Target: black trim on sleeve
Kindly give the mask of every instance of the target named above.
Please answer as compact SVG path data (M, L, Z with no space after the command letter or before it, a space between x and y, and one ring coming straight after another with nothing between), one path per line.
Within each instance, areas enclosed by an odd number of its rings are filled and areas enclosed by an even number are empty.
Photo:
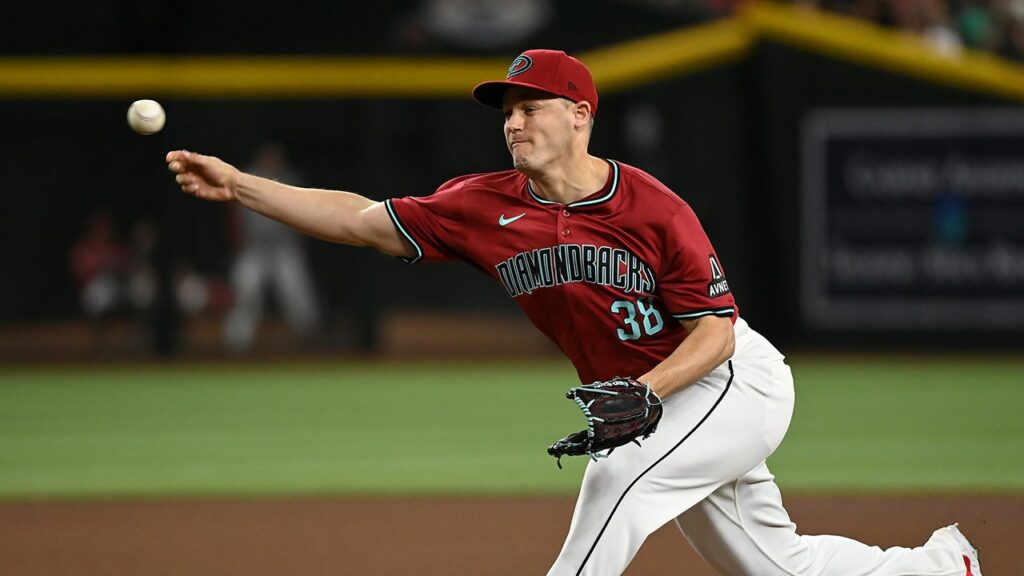
M720 317L732 317L735 313L735 307L728 307L726 308L722 308L709 310L705 310L681 314L672 314L672 317L681 320L695 319L700 317L712 315Z
M400 220L392 205L392 199L385 200L386 209L392 221L401 234L410 242L418 254L412 258L400 256L398 258L408 263L415 263L423 258L423 250L412 236L406 229Z
M633 486L637 484L646 474L663 461L685 442L693 433L697 431L718 407L731 387L734 377L732 361L728 360L729 378L721 394L714 404L695 426L677 443L634 479L626 488L620 496L582 562L576 574L578 576L582 573L586 564L612 519L617 509Z

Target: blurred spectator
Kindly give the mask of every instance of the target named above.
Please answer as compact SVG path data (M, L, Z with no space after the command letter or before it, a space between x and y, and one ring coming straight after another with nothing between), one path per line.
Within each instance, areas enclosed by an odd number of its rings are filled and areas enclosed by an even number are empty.
M128 245L119 238L115 220L107 210L100 210L90 216L80 237L71 248L70 266L78 291L80 306L85 316L93 325L96 351L106 353L130 348L137 351L146 341L145 337L131 331L153 322L156 302L159 290L158 276L153 259L158 239L158 229L150 219L140 219L132 225Z
M272 290L293 332L304 340L308 340L315 330L319 313L301 236L286 226L233 204L230 215L233 240L237 254L232 266L230 277L235 299L234 305L226 318L224 329L225 343L232 352L245 352L252 348L266 305L266 289ZM285 151L278 143L266 143L258 149L252 164L246 169L253 174L291 184L301 184L302 179L289 164ZM192 295L187 300L196 300L195 289L185 291ZM184 287L195 285L194 281Z
M956 24L958 32L965 46L976 49L991 51L998 51L998 40L997 23L994 15L990 9L987 2L974 0L966 0L960 4L956 17Z
M939 54L952 56L960 53L962 44L959 37L952 27L948 7L944 0L890 0L891 15L896 26L901 29L922 37L929 41Z
M126 299L132 309L149 314L156 299L158 288L158 281L154 263L155 252L158 240L158 228L152 220L146 219L141 219L132 226L130 237L128 256L125 262L125 279Z
M1001 33L994 42L998 47L998 52L1004 57L1020 61L1024 59L1024 0L1010 0L1002 4L1001 19L1002 26Z
M617 0L624 10L630 10L640 8L653 10L668 17L680 17L692 20L695 16L698 20L711 19L730 15L736 12L744 0Z
M954 56L960 53L964 47L991 52L1013 60L1024 60L1024 0L793 0L799 5L826 10L894 27L929 40L940 54Z
M102 210L94 213L89 219L81 236L73 245L70 256L70 266L78 292L80 305L85 315L91 319L101 319L112 315L122 303L125 296L124 275L128 252L121 242L116 238L115 222L109 212Z
M187 316L198 316L207 311L216 311L211 305L211 291L212 281L205 277L189 262L185 260L177 261L173 269L172 280L175 306Z
M495 51L523 45L529 38L538 33L550 24L554 15L550 0L423 0L419 10L400 32L400 42L407 46L424 48L437 43L443 48L467 51Z

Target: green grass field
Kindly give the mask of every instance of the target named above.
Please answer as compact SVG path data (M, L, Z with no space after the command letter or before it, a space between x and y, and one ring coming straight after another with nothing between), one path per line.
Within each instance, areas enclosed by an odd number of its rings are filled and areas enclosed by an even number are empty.
M566 362L546 360L534 363L267 363L210 365L158 364L64 368L0 368L0 499L55 498L455 493L573 493L585 459L562 459L567 469L559 471L544 449L551 441L582 426L582 417L562 395L575 376ZM929 359L812 357L791 357L798 389L796 414L788 437L770 463L784 489L811 491L1022 491L1024 483L1024 362L1005 359Z

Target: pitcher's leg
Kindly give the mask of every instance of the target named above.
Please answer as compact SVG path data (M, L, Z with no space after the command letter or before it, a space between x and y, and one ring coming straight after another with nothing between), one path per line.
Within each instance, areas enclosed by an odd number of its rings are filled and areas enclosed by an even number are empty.
M744 576L965 576L965 566L956 544L945 531L936 531L925 545L915 548L894 547L885 550L840 536L799 536L782 503L781 494L766 466L762 464L735 482L722 486L707 498L678 517L677 524L696 551L723 575Z
M618 575L623 571L648 535L709 495L724 481L740 475L769 455L769 447L761 437L759 423L764 413L762 396L733 381L733 370L730 362L699 382L666 400L664 416L657 432L639 446L630 444L617 448L608 458L592 462L587 467L570 530L562 550L548 575Z

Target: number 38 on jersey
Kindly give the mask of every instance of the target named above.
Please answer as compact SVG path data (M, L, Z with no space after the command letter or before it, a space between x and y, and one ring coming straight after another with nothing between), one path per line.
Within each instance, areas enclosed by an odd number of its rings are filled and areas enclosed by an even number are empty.
M623 341L632 341L637 340L644 336L652 336L664 329L664 322L661 314L655 306L654 297L646 296L631 300L616 300L611 304L610 311L621 316L623 327L617 329L618 338Z

